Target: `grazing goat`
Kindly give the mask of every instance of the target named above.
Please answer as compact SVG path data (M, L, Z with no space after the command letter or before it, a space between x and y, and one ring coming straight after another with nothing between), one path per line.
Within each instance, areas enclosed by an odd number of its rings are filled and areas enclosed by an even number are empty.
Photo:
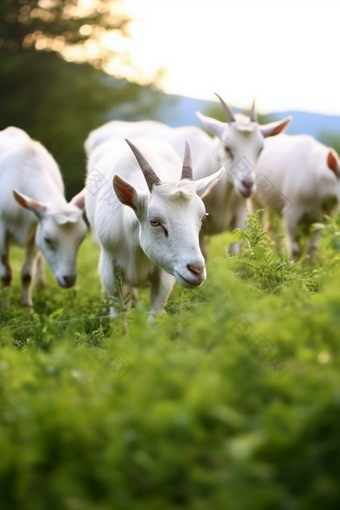
M80 194L74 197L71 203L67 203L64 194L64 185L57 164L45 148L38 142L32 140L21 128L9 127L0 132L0 277L5 288L9 289L13 277L9 260L9 245L14 244L26 248L26 257L21 271L22 297L21 301L23 305L32 306L31 289L32 276L41 251L54 273L59 286L67 288L74 286L76 279L76 259L78 248L86 233L87 228L82 216L84 205L84 197Z
M151 282L151 309L153 314L161 313L176 280L186 288L196 288L202 284L206 277L205 261L199 247L199 233L205 213L204 204L200 197L206 195L222 176L224 171L223 167L214 174L197 181L193 181L190 147L187 141L181 175L181 161L173 149L161 140L150 137L145 137L135 140L140 149L127 140L117 139L106 142L93 151L89 158L85 200L87 214L92 228L101 246L101 251L99 267L102 282L109 296L114 297L117 289L115 278L115 270L119 268L123 276L124 284L134 287L138 287L146 282ZM101 191L95 184L98 179L107 184ZM112 308L112 316L116 312Z
M89 156L100 144L111 138L118 136L136 137L146 135L153 135L169 143L180 156L182 149L182 140L187 138L191 146L193 155L194 178L199 179L214 174L223 163L226 171L220 182L204 200L209 215L200 232L200 245L203 254L206 258L205 237L221 233L236 228L244 228L244 223L246 216L246 199L255 191L254 180L254 168L266 137L277 135L285 129L291 121L291 117L262 126L258 124L254 104L251 111L250 118L234 114L218 95L229 121L224 123L197 113L204 126L218 137L213 139L197 127L190 126L175 128L171 128L161 123L153 121L128 122L120 121L112 121L107 123L90 133L85 143L85 150ZM235 243L230 246L229 251L236 254L239 250L239 243Z
M308 135L289 135L283 134L275 138L266 140L264 149L259 159L256 169L257 179L262 181L263 185L262 193L258 185L258 192L251 199L251 207L253 212L263 207L269 215L274 212L278 213L282 216L287 236L288 246L288 254L295 259L299 258L301 251L298 240L298 223L303 223L308 227L313 223L322 221L324 214L331 214L338 204L340 197L340 164L339 157L333 149L327 147ZM319 232L315 231L310 240L307 253L311 255L317 247L317 239Z

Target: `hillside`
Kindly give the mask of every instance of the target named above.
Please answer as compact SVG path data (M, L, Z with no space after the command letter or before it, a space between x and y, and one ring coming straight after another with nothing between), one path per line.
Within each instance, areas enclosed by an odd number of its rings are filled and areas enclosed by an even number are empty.
M206 112L217 103L209 101L177 95L169 96L165 94L164 102L159 108L157 115L162 118L164 122L174 127L182 125L200 125L199 121L195 115L195 111ZM288 110L290 111L272 112L268 113L278 119L290 115L293 117L293 121L287 130L288 134L298 134L302 133L309 134L317 138L323 133L328 133L334 135L340 133L340 116L336 116L300 111ZM239 108L235 107L234 112L241 112ZM169 101L170 97L174 100Z

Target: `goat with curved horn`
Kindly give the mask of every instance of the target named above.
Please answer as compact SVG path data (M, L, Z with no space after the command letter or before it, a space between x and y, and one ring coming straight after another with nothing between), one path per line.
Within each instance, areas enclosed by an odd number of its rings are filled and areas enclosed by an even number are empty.
M231 110L221 97L216 93L214 94L217 96L221 103L224 109L227 116L228 121L229 123L237 121L236 120L234 116L234 115Z
M125 140L131 149L135 156L144 176L150 192L151 194L153 186L157 186L161 184L161 181L150 165L142 154L136 146L131 142L127 138Z
M255 99L254 99L250 113L250 121L258 123L256 122L258 122L257 115L255 109Z
M92 153L89 158L87 181L85 188L85 200L87 216L101 249L99 268L102 283L110 299L114 298L121 278L132 289L151 282L151 317L162 312L176 280L182 286L191 289L198 288L206 279L205 260L199 245L199 234L202 220L205 216L205 206L202 198L206 196L222 177L224 168L195 181L190 179L191 171L190 143L186 141L184 160L167 142L160 140L155 136L148 136L143 132L142 136L134 138L139 150L128 140L124 141L121 136L106 141L99 150ZM97 170L107 183L112 182L112 191L109 200L102 200L102 196L92 192L90 186L93 167ZM162 184L152 188L151 195L147 190L145 182L126 144L127 142L148 179L149 189L159 181L140 152L141 151L149 158L153 166L159 170ZM109 315L113 318L120 314L121 310L112 304ZM186 180L178 182L183 161L182 175ZM121 277L117 280L116 269L120 269ZM181 137L180 149L185 138Z
M184 157L182 170L181 179L186 179L193 180L193 172L192 167L191 152L190 145L187 139L185 141L185 153Z

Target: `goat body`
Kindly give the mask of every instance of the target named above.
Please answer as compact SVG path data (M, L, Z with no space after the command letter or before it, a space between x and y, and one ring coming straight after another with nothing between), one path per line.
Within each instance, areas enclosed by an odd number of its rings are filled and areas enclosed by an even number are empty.
M181 174L181 160L174 150L166 143L152 137L145 137L134 139L139 149L129 142L131 150L125 141L117 137L100 144L90 155L86 188L86 210L92 228L101 247L101 252L99 268L102 281L109 295L113 297L116 293L115 269L119 268L123 275L124 283L136 288L146 282L151 282L151 308L154 313L161 312L176 279L182 285L189 288L195 288L202 284L206 277L205 262L199 247L198 238L202 220L205 214L204 204L200 197L205 195L223 175L223 168L213 175L201 180L193 181L189 143L186 144L186 153ZM99 177L104 184L99 192L94 184Z
M251 200L252 211L262 208L266 209L267 213L277 212L282 216L287 236L289 255L295 258L300 257L300 248L297 237L298 233L298 224L301 220L308 225L322 221L323 215L332 213L340 198L340 159L333 149L327 147L308 135L290 135L282 134L274 138L266 140L264 149L259 159L256 169L257 180L261 180L269 191L261 194L260 188ZM317 238L318 232L316 231L310 241L308 249L310 255L317 246Z
M83 197L75 196L72 203L67 203L64 194L64 186L59 169L53 158L40 143L32 140L22 129L9 127L0 132L0 277L4 286L8 288L13 277L9 261L9 245L13 244L26 248L26 258L21 271L22 293L22 305L32 306L31 289L32 274L40 255L39 250L42 252L54 273L60 286L69 287L74 285L76 278L76 256L79 245L86 232L86 226L82 216L82 210L84 206Z

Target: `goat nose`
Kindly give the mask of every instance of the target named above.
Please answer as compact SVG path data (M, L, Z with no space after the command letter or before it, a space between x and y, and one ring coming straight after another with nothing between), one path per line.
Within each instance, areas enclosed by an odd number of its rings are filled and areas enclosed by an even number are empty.
M187 267L192 274L196 276L201 276L204 271L205 267L204 265L200 264L188 264Z
M76 275L69 275L67 276L63 276L63 278L65 282L67 287L73 287L76 281Z
M241 181L243 186L248 190L251 190L253 186L253 182L248 181L244 180Z

